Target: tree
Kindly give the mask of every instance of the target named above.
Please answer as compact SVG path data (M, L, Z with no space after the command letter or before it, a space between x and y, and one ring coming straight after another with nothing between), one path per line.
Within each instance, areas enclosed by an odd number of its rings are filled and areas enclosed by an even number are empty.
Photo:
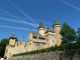
M66 23L63 23L63 25L60 31L60 33L62 37L61 40L62 38L62 44L70 44L70 42L74 41L76 37L76 33L75 30Z
M79 45L80 41L80 28L78 28L77 34L76 43L78 43Z
M0 56L3 57L5 52L6 44L10 43L9 42L9 39L5 38L3 38L0 42Z

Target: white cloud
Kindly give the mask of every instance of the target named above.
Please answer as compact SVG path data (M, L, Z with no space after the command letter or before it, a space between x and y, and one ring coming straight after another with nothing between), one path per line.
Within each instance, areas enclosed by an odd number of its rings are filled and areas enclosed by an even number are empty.
M31 30L27 28L16 27L10 26L0 25L0 27L10 28L22 30ZM37 31L35 29L32 30Z
M61 0L58 0L74 8L78 10L80 10L80 8L77 7L71 4Z
M8 1L16 8L24 15L29 19L38 25L35 21L36 20L34 20L25 13L20 9L13 3L9 0Z

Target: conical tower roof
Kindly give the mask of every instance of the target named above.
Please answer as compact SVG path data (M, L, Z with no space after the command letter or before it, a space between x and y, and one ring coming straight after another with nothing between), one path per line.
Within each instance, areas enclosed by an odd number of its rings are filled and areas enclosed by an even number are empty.
M54 19L54 23L52 27L56 25L60 25L56 18Z
M13 32L10 38L12 38L16 39L16 37L14 33L15 32Z
M54 21L54 25L60 25L55 17Z
M40 28L44 28L44 26L41 20L40 22L40 26L39 24L38 30Z

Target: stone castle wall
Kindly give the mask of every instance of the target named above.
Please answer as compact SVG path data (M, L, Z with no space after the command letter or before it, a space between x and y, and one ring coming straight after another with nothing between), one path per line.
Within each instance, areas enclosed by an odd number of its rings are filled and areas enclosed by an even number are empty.
M72 56L70 55L71 53L68 55L69 54L64 54L64 52L49 52L47 53L43 53L31 55L19 56L10 58L9 60L80 60L80 54L77 54L77 53Z

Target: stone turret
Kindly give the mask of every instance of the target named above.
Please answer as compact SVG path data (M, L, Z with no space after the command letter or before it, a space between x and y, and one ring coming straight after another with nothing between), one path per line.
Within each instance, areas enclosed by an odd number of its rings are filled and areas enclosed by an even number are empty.
M52 27L53 27L55 33L56 29L58 30L57 34L59 31L58 29L60 29L60 25L55 17L54 22L54 23Z
M60 25L56 18L55 17L53 27L56 25Z
M9 39L13 38L11 39L17 39L14 33L15 32L13 32Z
M38 32L43 36L46 36L44 35L45 33L45 28L41 20L40 23L40 24L38 28Z
M59 34L60 32L60 28L61 30L60 25L55 17L54 22L54 23L52 27L53 27L55 33L56 43L58 45L62 44L61 43L61 35Z
M40 28L44 28L44 26L41 20L40 22L40 26L39 24L38 30Z
M9 45L14 46L15 46L16 41L17 39L14 33L13 33L9 39Z
M25 36L23 36L22 41L22 45L25 45Z
M30 30L30 32L28 36L29 40L29 41L33 40L32 30Z

